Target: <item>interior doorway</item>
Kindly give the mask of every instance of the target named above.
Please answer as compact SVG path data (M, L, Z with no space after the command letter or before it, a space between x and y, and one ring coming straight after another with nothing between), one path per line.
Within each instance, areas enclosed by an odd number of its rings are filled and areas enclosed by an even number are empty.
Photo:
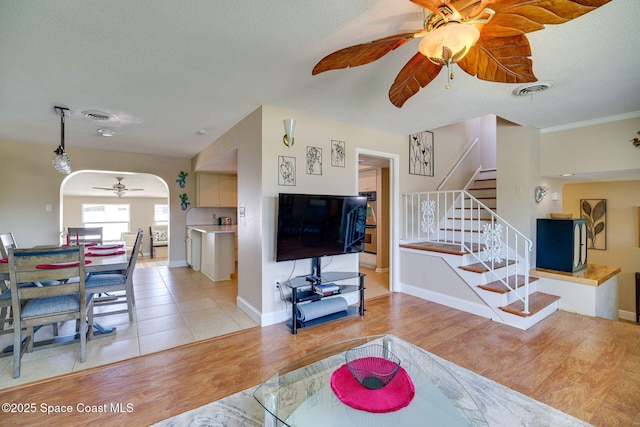
M63 180L60 189L60 221L61 239L68 227L103 226L103 239L107 242L121 240L122 233L135 231L140 228L143 230L145 238L141 247L141 253L145 256L150 255L149 236L150 225L170 224L169 187L162 178L152 174L131 172L91 170L80 170L72 173ZM162 258L168 258L168 245L163 249ZM119 186L120 183L125 185L125 189Z
M358 154L358 191L360 195L367 197L367 223L365 235L365 251L359 255L360 270L367 275L367 297L375 296L391 291L390 275L392 259L390 251L391 227L391 160L384 157L366 154Z

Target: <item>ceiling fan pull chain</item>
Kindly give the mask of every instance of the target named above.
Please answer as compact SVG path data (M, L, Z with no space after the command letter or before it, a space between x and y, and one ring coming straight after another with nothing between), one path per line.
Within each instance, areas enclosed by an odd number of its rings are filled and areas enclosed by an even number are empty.
M454 77L453 71L450 70L450 66L451 65L447 64L447 83L445 86L446 89L450 89L452 87L451 82L451 81Z

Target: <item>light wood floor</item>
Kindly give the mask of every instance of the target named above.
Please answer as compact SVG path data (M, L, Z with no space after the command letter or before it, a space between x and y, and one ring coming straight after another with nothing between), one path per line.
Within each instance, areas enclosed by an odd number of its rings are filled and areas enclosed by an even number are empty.
M558 312L526 332L407 295L394 293L367 300L365 317L351 316L300 330L294 337L283 324L251 329L124 361L6 390L0 391L0 402L30 403L73 406L73 413L48 415L38 411L34 414L0 413L0 423L4 425L147 425L221 398L260 383L285 364L306 353L332 343L358 336L391 333L442 357L597 426L640 426L640 325ZM88 405L131 404L131 413L78 414L77 403Z

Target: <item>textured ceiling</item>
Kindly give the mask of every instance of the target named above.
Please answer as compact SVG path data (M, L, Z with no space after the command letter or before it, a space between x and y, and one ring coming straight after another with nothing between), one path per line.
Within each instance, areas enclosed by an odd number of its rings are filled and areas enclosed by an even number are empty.
M532 98L512 96L511 91L519 85L484 82L457 70L452 89L445 89L445 72L399 109L390 104L386 94L397 73L417 50L417 41L410 42L374 63L356 68L332 71L312 77L311 70L321 58L337 49L404 31L421 28L422 9L407 0L267 0L109 0L0 0L0 140L51 145L52 150L59 144L59 120L52 106L68 106L72 114L66 125L66 147L71 156L76 146L191 158L260 105L273 105L322 117L405 135L492 113L513 122L543 129L613 116L637 115L640 110L640 0L615 0L573 21L529 34L534 70L539 80L553 81L553 88ZM88 109L110 113L116 120L102 124L79 114ZM99 137L97 129L104 126L114 128L116 135L109 138ZM206 135L196 134L199 129L207 129Z

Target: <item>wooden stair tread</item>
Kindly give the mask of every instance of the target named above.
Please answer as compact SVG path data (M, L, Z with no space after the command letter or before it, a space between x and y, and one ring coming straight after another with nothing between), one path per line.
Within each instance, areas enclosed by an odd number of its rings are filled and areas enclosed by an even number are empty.
M400 247L442 253L450 254L455 255L464 255L470 252L460 250L460 244L453 244L433 242L414 242L412 243L406 243L400 244Z
M480 285L477 286L480 288L492 292L503 294L505 294L511 291L501 280L497 280L492 282ZM520 275L515 276L510 276L507 281L509 285L513 288L519 288L525 285L524 276ZM529 283L531 283L538 280L538 277L529 276Z
M475 263L473 264L463 266L459 266L459 268L468 271L479 273L484 273L490 270L481 263ZM504 260L494 264L494 269L497 269L505 267L509 265L515 264L516 260L510 260L508 261Z
M461 232L462 232L462 229L456 228L452 228L442 227L438 230L444 231ZM465 232L478 233L482 232L481 231L476 229L470 230L466 229Z
M504 307L500 307L500 309L506 312L523 317L530 317L557 301L561 297L540 292L535 292L529 295L529 313L524 313L524 303L519 300L512 303Z

